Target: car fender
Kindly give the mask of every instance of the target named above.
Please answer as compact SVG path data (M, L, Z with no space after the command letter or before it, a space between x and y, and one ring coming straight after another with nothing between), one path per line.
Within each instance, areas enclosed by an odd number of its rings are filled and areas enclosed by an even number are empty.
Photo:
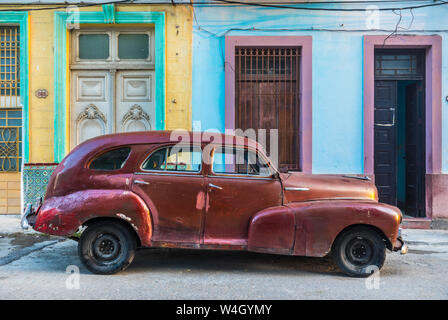
M33 228L37 231L59 236L71 236L83 225L89 221L96 218L115 218L123 220L135 230L143 246L149 246L151 242L152 230L152 221L149 210L144 201L136 194L130 191L118 189L113 190L93 189L89 189L72 193L64 196L52 197L45 200L39 211Z
M285 254L291 254L293 248L295 236L295 216L293 210L285 206L274 206L258 212L250 219L248 235L248 250L250 251L270 253Z
M330 200L326 201L316 201L292 203L287 205L293 212L295 217L296 227L294 251L293 255L298 255L322 257L328 254L331 250L332 245L337 236L345 229L351 226L358 225L366 225L374 228L382 233L382 236L393 244L396 240L398 236L398 231L401 218L401 213L398 208L385 204L372 201L336 200Z

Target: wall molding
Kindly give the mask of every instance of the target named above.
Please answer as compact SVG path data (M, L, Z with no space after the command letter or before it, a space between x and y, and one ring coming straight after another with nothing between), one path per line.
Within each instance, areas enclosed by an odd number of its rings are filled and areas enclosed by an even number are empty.
M299 140L301 168L303 172L312 173L312 36L225 36L225 129L235 129L235 47L241 46L280 47L301 47L300 86L300 142Z
M441 92L442 52L442 38L438 35L400 35L388 38L384 46L384 41L387 35L376 35L374 36L364 36L364 57L363 66L364 80L363 87L364 93L363 98L364 124L363 122L364 142L364 174L369 175L374 174L374 65L374 52L375 48L394 48L411 49L419 48L426 49L425 66L426 71L425 78L425 97L426 119L425 127L426 133L426 174L437 174L442 172L442 98Z
M29 51L29 16L27 12L22 12L6 11L4 12L0 12L0 24L15 24L19 25L20 33L20 99L22 106L22 167L29 159L29 99Z
M111 13L110 10L91 12L54 12L55 21L54 25L55 31L55 48L54 53L55 59L54 90L55 94L54 109L54 126L55 130L54 147L54 161L59 163L69 151L69 130L70 126L69 119L69 107L70 101L69 78L70 74L69 67L69 49L68 45L69 33L67 26L68 21L71 25L82 24L103 24L111 19ZM155 130L163 130L165 127L165 105L166 85L165 81L166 77L165 73L166 59L165 51L166 41L166 33L165 12L114 12L114 24L154 24L155 30Z

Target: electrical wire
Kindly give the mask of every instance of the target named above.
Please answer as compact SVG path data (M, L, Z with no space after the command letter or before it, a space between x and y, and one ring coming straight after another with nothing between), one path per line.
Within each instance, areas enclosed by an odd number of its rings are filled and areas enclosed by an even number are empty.
M337 12L352 11L365 11L365 8L335 8L292 6L292 4L297 5L301 5L305 4L309 5L324 4L356 4L379 3L409 3L409 0L381 0L359 1L320 1L309 3L311 2L299 1L295 2L291 1L275 2L276 3L264 2L246 2L234 0L208 0L206 1L199 1L189 4L195 6L208 5L213 5L218 6L225 5L248 6L271 8L316 11L333 11ZM82 8L110 4L126 4L126 3L135 5L160 4L167 4L167 2L135 3L133 0L116 0L114 1L110 1L98 3L67 3L52 7L5 9L0 9L0 12L5 11L39 11L65 9L65 8L74 6ZM377 8L378 11L390 11L407 10L438 6L448 4L448 1L440 0L427 0L433 3L412 6L400 7ZM16 6L46 5L42 3L21 4L13 3L4 3L1 5ZM187 4L187 2L176 2L175 0L171 0L171 5L182 4ZM425 0L416 0L416 2L425 2Z
M91 3L69 4L58 5L57 7L52 7L30 8L18 8L0 9L0 12L11 11L39 11L54 10L65 9L69 7L80 7L78 8L97 6L109 4L113 4L128 3L132 2L132 0L115 0L117 1L112 1L97 3ZM1 4L3 7L3 5L10 6L25 6L40 5L44 5L42 4Z
M248 2L244 2L233 0L212 0L219 3L230 4L245 6L249 6L269 8L287 9L298 10L323 11L334 11L341 12L352 11L350 12L357 11L365 11L365 8L326 8L306 7L285 5L281 5L262 3ZM415 9L430 7L439 6L448 4L448 1L438 0L440 2L418 5L414 6L387 8L379 8L375 10L382 11L393 11Z

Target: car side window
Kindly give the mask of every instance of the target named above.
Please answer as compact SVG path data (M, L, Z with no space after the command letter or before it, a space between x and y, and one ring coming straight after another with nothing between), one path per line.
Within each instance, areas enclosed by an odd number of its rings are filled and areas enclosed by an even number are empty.
M117 170L123 168L124 165L129 155L131 148L127 147L123 147L125 148L120 148L109 151L102 154L96 157L89 165L89 169L96 170Z
M214 153L213 160L213 172L219 174L232 174L258 176L270 176L272 173L268 163L266 162L264 158L259 155L255 152L247 149L239 148L217 148Z
M143 162L142 168L143 170L168 171L177 171L198 172L201 170L202 158L202 152L200 146L173 146L171 147L166 147L158 150L152 153L147 160Z

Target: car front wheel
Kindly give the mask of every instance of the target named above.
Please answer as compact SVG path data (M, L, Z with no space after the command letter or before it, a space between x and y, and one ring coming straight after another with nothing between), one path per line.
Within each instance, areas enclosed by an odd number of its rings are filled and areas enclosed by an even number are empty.
M343 272L352 277L366 277L381 269L384 263L386 255L386 246L381 236L374 230L367 227L360 226L347 230L337 237L334 243L332 251L333 258L335 262Z
M127 227L119 223L109 221L105 222L95 222L88 226L86 230L82 233L78 243L78 252L81 260L86 267L92 272L98 274L114 274L127 268L132 262L134 258L136 249L136 241L135 237Z

